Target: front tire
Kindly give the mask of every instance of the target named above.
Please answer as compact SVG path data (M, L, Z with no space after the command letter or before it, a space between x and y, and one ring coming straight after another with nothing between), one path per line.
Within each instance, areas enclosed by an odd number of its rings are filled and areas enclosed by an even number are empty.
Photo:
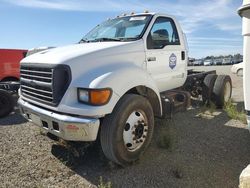
M100 136L102 149L106 157L112 161L120 165L125 166L130 164L139 159L139 158L144 152L148 146L152 138L154 126L154 117L153 110L151 105L147 99L141 96L133 94L125 94L117 104L112 113L112 114L106 116L103 121L101 127L101 131Z

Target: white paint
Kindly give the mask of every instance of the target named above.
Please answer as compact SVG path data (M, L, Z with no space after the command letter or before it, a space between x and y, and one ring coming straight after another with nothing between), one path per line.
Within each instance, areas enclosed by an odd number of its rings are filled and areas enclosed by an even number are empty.
M243 85L244 95L245 109L248 111L250 111L250 89L249 85L250 81L250 73L249 75L250 69L250 55L249 51L250 47L250 0L243 0L243 3L242 8L244 8L241 13L241 15L243 18L243 26L242 33L244 37L244 41L243 58L244 65L243 68ZM249 122L250 117L248 117L248 127L250 127L250 120Z
M101 117L112 112L119 99L130 89L137 86L145 86L152 89L156 94L161 105L160 92L182 86L186 80L187 74L187 44L182 30L179 24L175 18L171 16L163 14L151 14L154 16L142 39L130 42L100 42L76 44L47 50L34 54L22 60L22 64L36 63L47 64L65 64L70 66L72 74L72 81L60 103L57 107L50 106L25 98L30 102L54 111L91 117ZM160 16L167 17L171 17L176 24L180 40L181 45L167 46L163 49L159 50L147 50L146 45L146 39L155 19ZM79 103L77 99L77 87L86 88L112 88L113 94L108 104L97 107ZM177 57L177 63L174 69L169 68L169 57L173 52ZM157 61L147 62L147 57L155 56ZM181 60L181 51L185 51L186 60ZM25 99L23 95L20 97Z

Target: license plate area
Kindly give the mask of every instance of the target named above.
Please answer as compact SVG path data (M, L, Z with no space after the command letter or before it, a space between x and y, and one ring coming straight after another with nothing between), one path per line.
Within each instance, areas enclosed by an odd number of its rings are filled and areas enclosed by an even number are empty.
M30 114L30 118L32 121L34 123L40 126L42 126L42 122L39 116L38 116L34 114Z

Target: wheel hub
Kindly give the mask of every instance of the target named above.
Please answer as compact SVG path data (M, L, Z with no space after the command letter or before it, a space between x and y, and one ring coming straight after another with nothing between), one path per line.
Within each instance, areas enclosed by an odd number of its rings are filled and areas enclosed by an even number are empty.
M144 130L144 124L141 123L137 125L135 129L135 134L134 135L136 139L140 139L142 137Z
M148 124L145 113L139 110L135 111L133 111L129 116L126 122L123 133L123 138L125 146L126 147L128 151L134 151L140 148L144 143L147 137L148 125Z

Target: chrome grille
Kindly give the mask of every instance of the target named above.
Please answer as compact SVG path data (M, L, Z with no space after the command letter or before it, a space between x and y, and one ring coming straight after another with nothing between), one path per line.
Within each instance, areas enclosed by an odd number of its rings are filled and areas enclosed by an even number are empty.
M22 64L24 65L21 65L20 73L21 87L21 94L25 97L39 102L48 104L53 105L57 105L59 101L60 101L66 90L69 84L70 78L70 72L68 66L61 65L48 67L41 66L32 64L26 65ZM53 79L53 77L57 77L57 79ZM57 81L57 83L54 82Z

